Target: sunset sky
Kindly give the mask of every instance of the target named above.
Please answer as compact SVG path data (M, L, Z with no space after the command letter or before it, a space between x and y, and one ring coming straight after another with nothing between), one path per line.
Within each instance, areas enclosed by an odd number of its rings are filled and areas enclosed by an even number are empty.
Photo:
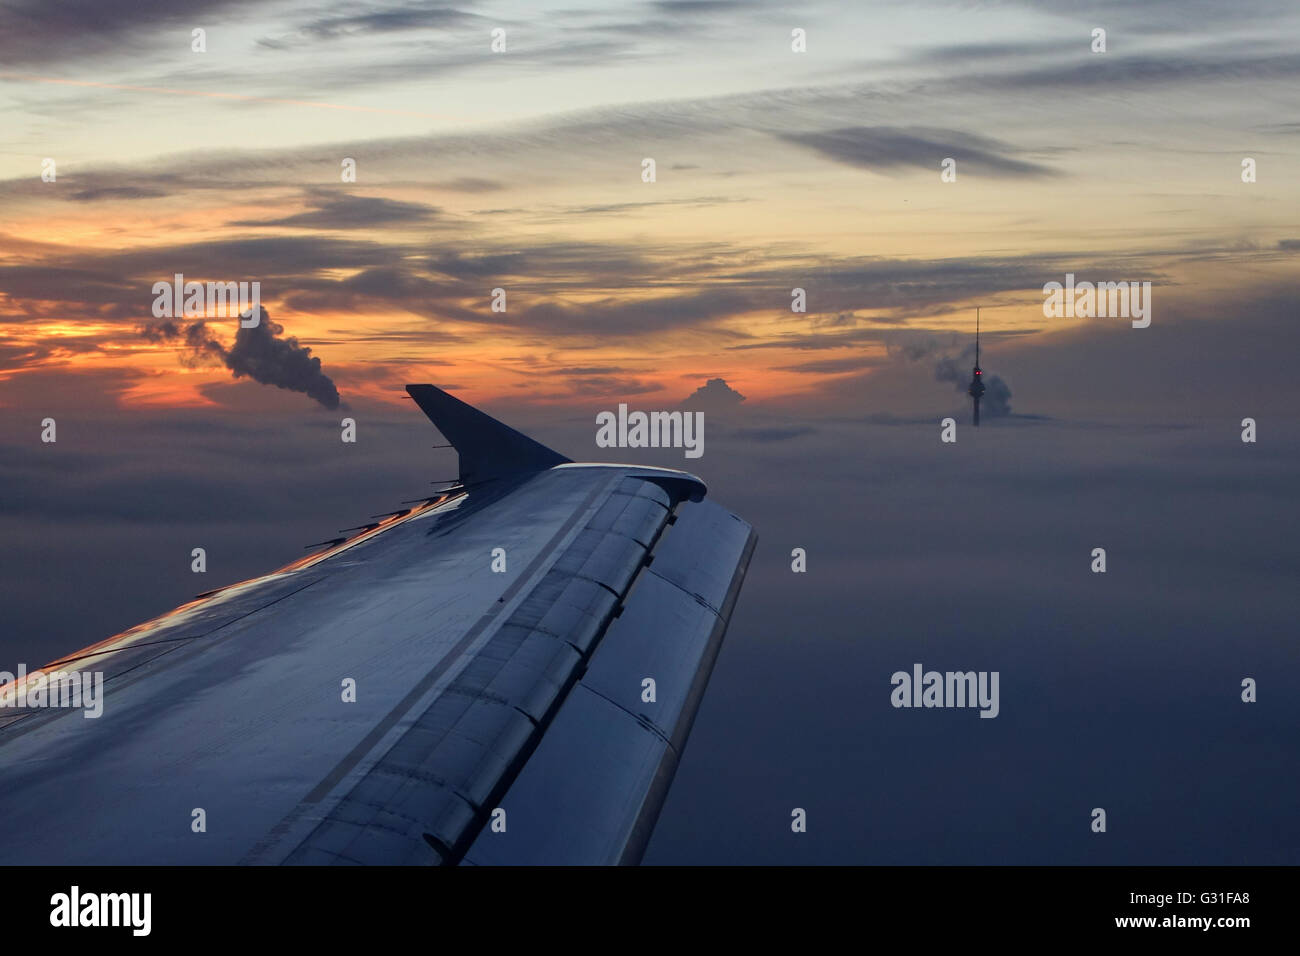
M574 459L682 467L703 477L712 497L753 524L760 544L646 862L753 863L1290 863L1300 860L1295 729L1300 723L1295 475L1300 474L1300 6L1288 0L891 0L431 3L179 0L0 1L0 604L7 614L0 668L43 664L224 585L266 573L457 475L455 456L402 390L406 382L434 382ZM198 340L207 362L157 325L152 287L180 272L188 281L258 281L269 324L241 341L234 316L208 316ZM903 714L889 706L889 675L914 663L1002 672L1002 714ZM687 400L707 407L704 454L597 446L594 414L613 408L670 409ZM1077 280L1151 282L1152 322L1044 317L1044 284ZM978 431L966 397L978 306L988 394ZM267 356L293 360L298 391L238 377ZM1108 806L1114 832L1093 840L1086 813ZM792 840L790 807L809 808L809 832ZM959 419L959 442L940 443L940 420ZM1259 679L1258 705L1239 700L1245 675ZM343 414L357 419L357 443L339 442ZM1096 546L1110 551L1106 575L1088 570ZM807 573L791 573L792 548L807 549ZM40 441L45 418L58 420L58 443ZM207 572L191 571L195 546L207 548ZM806 290L807 313L791 312L793 288ZM506 312L490 310L493 288L506 289ZM1242 441L1244 418L1258 422L1258 442Z
M6 132L0 157L0 403L37 394L37 371L60 397L96 395L123 406L208 406L237 401L226 368L182 365L174 348L141 338L157 280L259 281L269 316L321 360L346 401L404 402L401 384L425 379L456 387L471 400L605 405L634 396L672 404L717 375L755 403L814 397L870 380L908 338L971 332L974 305L982 305L989 355L1015 334L1022 350L1078 321L1043 319L1041 285L1054 279L1154 280L1156 328L1210 300L1237 301L1295 283L1299 250L1295 34L1300 12L1290 3L1050 3L735 3L707 0L614 4L305 4L206 2L94 4L95 31L86 31L79 6L8 5L0 16L0 102ZM807 314L790 312L793 287L807 289ZM1242 157L1258 161L1258 182L1241 183ZM233 341L233 319L212 320L215 336ZM494 287L507 290L507 312L489 310ZM943 158L957 159L957 181L940 181ZM793 29L806 30L807 53L791 52ZM492 29L506 30L506 52L490 51ZM343 159L356 159L356 183L341 182ZM1106 29L1106 53L1092 53L1094 27ZM193 28L206 30L206 53L191 51ZM656 160L657 182L641 182L645 157ZM56 161L57 181L42 182L42 159Z

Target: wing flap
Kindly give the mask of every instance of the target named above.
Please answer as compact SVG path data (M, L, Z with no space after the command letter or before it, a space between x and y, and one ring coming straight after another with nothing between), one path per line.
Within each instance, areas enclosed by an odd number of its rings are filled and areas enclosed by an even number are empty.
M339 862L392 863L392 834L373 838L355 824L369 814L380 832L395 825L384 814L395 805L402 809L406 844L400 855L403 860L455 861L487 821L501 794L548 731L550 720L583 670L592 647L598 647L619 602L645 565L648 549L668 522L671 500L663 489L640 479L620 481L550 568L445 691L420 714L401 738L288 855L285 862L320 862L323 853L337 855ZM410 779L396 794L389 792L388 781L396 776ZM338 836L339 827L352 834L346 842ZM645 543L616 529L633 530ZM462 804L474 811L469 816L460 811ZM431 785L445 792L429 795ZM636 494L639 485L648 485L644 494Z
M463 858L469 864L633 863L639 860L670 783L720 646L756 541L751 527L719 506L706 502L680 506L676 521L655 548L653 564L642 573L623 602L622 614L608 627L579 683L563 702L549 730L500 802L510 823L504 832L482 829ZM654 679L653 700L644 681Z
M579 684L566 700L547 737L503 802L507 823L505 832L482 831L462 860L471 865L614 865L627 861L625 850L633 841L637 823L661 797L655 782L664 777L663 792L676 766L676 756L664 738L597 693Z

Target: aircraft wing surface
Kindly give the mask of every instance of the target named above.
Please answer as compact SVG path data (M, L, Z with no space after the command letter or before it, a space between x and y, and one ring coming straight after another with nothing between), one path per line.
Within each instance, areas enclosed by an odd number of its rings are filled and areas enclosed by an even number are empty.
M174 611L57 661L0 691L0 862L32 864L613 864L638 862L654 825L713 665L756 539L749 524L704 497L704 483L684 472L636 466L575 464L430 385L407 388L461 454L462 485L268 576L208 593ZM48 703L73 685L55 675L103 674L102 714Z

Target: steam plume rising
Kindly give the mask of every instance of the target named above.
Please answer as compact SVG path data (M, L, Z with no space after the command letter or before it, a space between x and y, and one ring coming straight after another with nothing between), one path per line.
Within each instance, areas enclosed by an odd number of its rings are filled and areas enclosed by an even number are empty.
M981 399L981 413L987 417L1001 417L1009 415L1011 411L1010 403L1011 391L1008 385L998 376L983 374L982 379L986 389ZM958 391L965 393L970 373L969 356L974 350L966 349L959 357L945 356L936 361L935 376L936 381L954 383Z
M954 354L955 342L945 342L933 335L902 331L886 341L886 348L893 359L910 364L937 355L934 373L935 381L953 383L959 392L966 393L970 377L975 346L968 345ZM981 399L981 415L987 418L1003 417L1011 414L1010 400L1012 393L1005 381L998 376L985 373L981 376L986 390Z
M284 327L271 321L265 308L259 306L260 322L251 328L240 323L233 346L228 349L215 337L202 319L187 323L172 319L145 325L140 333L152 342L180 342L186 350L180 360L188 366L219 364L229 368L235 378L248 377L258 382L306 394L328 410L340 407L339 393L333 382L322 370L320 359L311 355L311 348L300 345L295 337L280 338Z

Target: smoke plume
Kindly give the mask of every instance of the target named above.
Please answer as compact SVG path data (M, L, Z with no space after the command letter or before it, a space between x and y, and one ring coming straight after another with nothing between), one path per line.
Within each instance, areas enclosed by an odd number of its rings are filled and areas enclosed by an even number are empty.
M960 356L943 356L937 362L935 368L935 377L936 381L953 383L960 392L966 393L972 376L973 348L965 350ZM981 413L986 417L1001 417L1011 414L1010 399L1012 394L1008 385L998 376L983 374L982 378L985 386L985 392L981 399Z
M184 348L180 361L191 368L200 365L222 365L230 370L235 378L248 377L258 382L305 394L327 409L340 408L339 392L333 382L322 370L320 359L311 355L311 348L300 345L295 337L280 337L284 330L280 324L271 321L265 308L259 306L261 319L256 326L246 327L241 322L233 345L228 349L216 338L202 319L189 323L171 319L144 325L140 333L151 341L181 344Z
M902 330L884 342L888 353L893 359L913 363L936 355L934 375L936 381L952 383L959 392L966 393L972 376L975 348L972 342L957 351L955 339L944 341L932 334ZM982 377L986 389L981 401L981 412L984 417L1003 417L1011 414L1010 400L1012 393L1005 381L998 376L985 373Z

